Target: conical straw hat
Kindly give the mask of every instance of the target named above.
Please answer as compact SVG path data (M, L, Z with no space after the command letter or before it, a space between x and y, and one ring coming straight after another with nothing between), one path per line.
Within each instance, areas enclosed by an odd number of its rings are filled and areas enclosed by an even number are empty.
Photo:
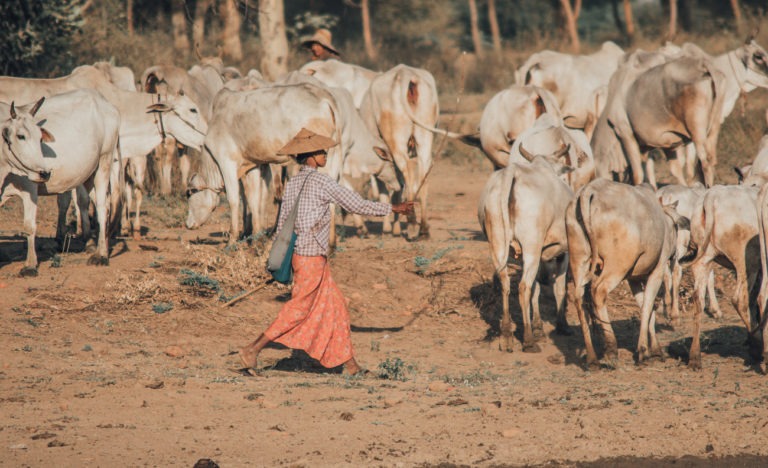
M324 47L333 53L340 56L340 53L333 47L331 43L332 35L328 29L320 28L315 32L313 36L307 39L302 42L302 46L309 47L313 43L317 43Z
M321 135L303 127L298 134L284 146L277 151L277 155L297 155L305 153L310 153L322 150L328 149L338 144L336 141L331 138Z

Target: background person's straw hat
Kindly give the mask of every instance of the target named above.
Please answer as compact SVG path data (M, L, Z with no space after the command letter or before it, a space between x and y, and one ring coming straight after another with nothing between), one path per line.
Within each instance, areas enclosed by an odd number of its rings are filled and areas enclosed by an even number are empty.
M339 56L341 54L331 45L332 36L331 32L327 29L323 28L319 28L310 38L304 40L301 45L308 48L310 47L312 43L317 43L327 49L331 52Z
M338 144L336 141L331 138L321 135L303 127L296 136L285 145L277 151L277 155L297 155L305 153L311 153L328 149Z

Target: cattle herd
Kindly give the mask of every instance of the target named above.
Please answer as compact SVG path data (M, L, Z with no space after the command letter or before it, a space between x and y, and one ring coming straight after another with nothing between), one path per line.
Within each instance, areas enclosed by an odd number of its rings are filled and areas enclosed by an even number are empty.
M661 289L664 312L672 322L680 319L678 292L683 266L689 264L694 280L694 328L688 366L700 368L700 321L707 304L714 317L722 316L714 288L713 261L736 271L735 308L748 330L748 344L756 360L768 361L766 302L768 298L768 136L763 139L755 163L738 169L740 185L714 185L719 128L742 94L768 86L768 53L751 38L736 49L714 57L692 44L667 44L654 51L626 52L610 41L592 55L572 55L551 51L535 52L515 73L516 83L492 97L484 109L477 134L459 135L436 127L439 114L436 81L427 70L401 65L380 73L333 59L311 62L272 83L254 69L244 76L217 57L200 57L200 63L187 70L173 66L153 66L142 73L138 85L131 70L101 62L76 68L70 75L52 79L0 77L0 111L3 142L0 152L1 203L14 194L22 199L29 251L21 275L37 273L35 249L36 202L39 195L58 195L57 238L64 235L66 213L74 196L84 238L91 240L90 203L94 205L97 224L96 249L89 263L109 264L108 240L120 227L140 236L140 208L150 152L162 161L161 192L171 192L171 162L178 156L188 202L187 227L194 230L208 219L225 191L231 214L230 242L236 242L243 228L258 232L266 228L267 202L281 197L284 181L295 169L292 159L275 153L303 127L340 142L330 150L326 172L345 186L375 198L418 201L419 212L402 219L386 219L382 230L400 236L402 221L409 241L429 235L427 194L435 134L443 134L480 147L495 167L479 199L478 216L502 291L501 345L511 351L510 262L514 257L523 263L518 289L523 328L523 350L536 352L543 332L539 308L540 284L553 284L557 313L556 332L570 333L566 317L567 301L577 310L586 345L588 365L599 362L591 340L590 321L602 327L606 360L617 360L617 345L606 308L607 295L626 279L641 311L637 362L662 354L655 332L654 302ZM657 189L651 149L663 152L678 183ZM250 214L249 226L240 226L242 201Z

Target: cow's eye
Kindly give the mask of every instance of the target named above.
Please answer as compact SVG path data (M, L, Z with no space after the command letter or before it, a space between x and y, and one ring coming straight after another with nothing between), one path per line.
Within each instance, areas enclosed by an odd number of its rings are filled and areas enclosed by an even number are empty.
M187 198L191 197L194 194L199 192L199 189L193 188L189 188L188 190L187 188L186 194Z
M766 63L765 56L761 54L755 54L754 57L754 61L757 63L761 64L765 64Z
M24 141L26 140L26 136L22 134L18 134L17 136L19 140Z
M196 114L198 113L197 109L194 108L190 109L190 111L191 113Z

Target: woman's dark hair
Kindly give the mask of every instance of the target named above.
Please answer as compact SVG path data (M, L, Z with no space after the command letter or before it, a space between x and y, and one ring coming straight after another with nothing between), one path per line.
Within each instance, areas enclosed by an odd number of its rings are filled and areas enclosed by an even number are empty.
M308 159L314 156L315 156L323 154L327 154L327 150L317 150L319 151L315 151L307 153L302 153L297 155L296 157L297 163L301 164L305 164Z

